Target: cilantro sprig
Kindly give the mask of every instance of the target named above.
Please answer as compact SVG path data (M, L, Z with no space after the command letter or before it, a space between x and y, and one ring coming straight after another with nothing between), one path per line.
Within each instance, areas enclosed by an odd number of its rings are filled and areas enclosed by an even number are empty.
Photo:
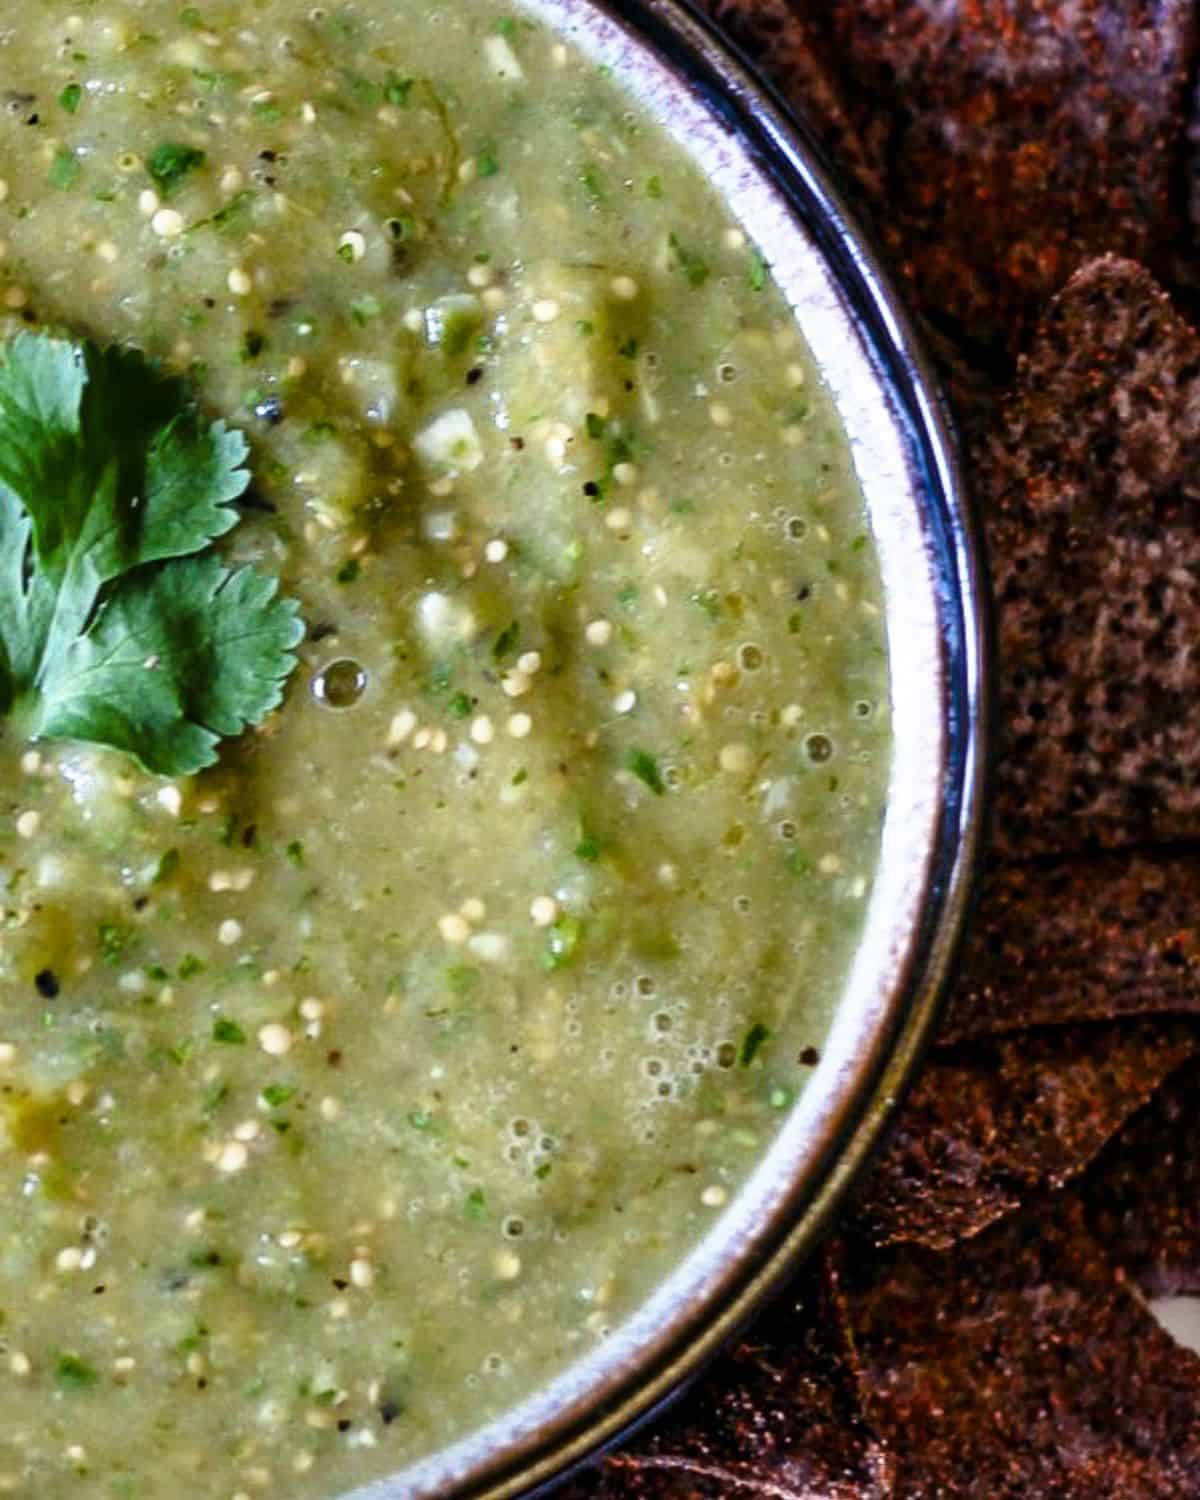
M219 742L259 722L280 702L303 630L294 601L277 597L277 581L247 567L228 569L210 548L239 521L233 505L249 483L246 439L220 421L208 424L195 409L183 382L162 378L139 353L22 332L0 354L0 706L30 738L88 741L125 751L151 773L188 775L215 762Z

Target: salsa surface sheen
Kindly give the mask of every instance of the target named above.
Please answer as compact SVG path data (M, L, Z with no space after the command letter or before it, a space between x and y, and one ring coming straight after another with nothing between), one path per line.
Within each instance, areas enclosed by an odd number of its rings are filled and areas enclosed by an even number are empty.
M230 551L273 572L301 601L309 632L285 707L201 778L163 783L108 753L0 741L0 1493L94 1500L323 1500L477 1429L604 1338L717 1220L804 1085L851 961L875 868L890 753L878 569L842 431L768 267L692 166L609 78L547 31L484 0L420 4L1 3L0 299L10 331L29 322L134 346L193 378L204 410L243 426L252 442L253 505Z

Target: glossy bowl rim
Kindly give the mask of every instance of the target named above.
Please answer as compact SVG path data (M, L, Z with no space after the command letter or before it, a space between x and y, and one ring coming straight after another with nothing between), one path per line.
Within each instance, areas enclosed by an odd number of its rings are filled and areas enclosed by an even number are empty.
M921 855L921 899L903 949L897 953L886 1008L848 1094L843 1078L830 1126L807 1163L806 1176L790 1179L742 1249L725 1244L724 1259L710 1251L714 1283L615 1366L533 1426L506 1430L507 1416L445 1451L354 1492L346 1500L514 1500L553 1488L575 1468L649 1418L682 1389L785 1281L828 1229L838 1204L867 1159L910 1081L932 1033L966 913L981 837L990 710L990 613L980 537L962 475L948 412L895 289L849 209L809 131L689 0L517 0L536 12L578 13L580 27L617 28L646 66L671 75L679 104L700 105L715 130L709 152L719 154L724 132L733 158L750 162L784 207L807 258L815 246L871 365L901 447L929 567L929 593L942 648L938 694L940 759L929 780L937 785L937 803ZM517 1417L545 1399L540 1392L516 1409ZM669 126L670 97L658 118ZM766 1152L762 1171L777 1152L778 1142ZM820 347L813 357L827 371Z

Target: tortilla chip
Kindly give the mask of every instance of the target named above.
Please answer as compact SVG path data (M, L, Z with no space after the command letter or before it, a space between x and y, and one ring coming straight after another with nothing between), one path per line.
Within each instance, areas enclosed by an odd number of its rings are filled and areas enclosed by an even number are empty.
M1175 192L1196 28L1195 8L1185 0L1046 0L1036 5L946 4L944 0L803 0L841 59L850 114L887 188L876 216L893 259L927 318L969 340L984 359L990 349L1011 357L1021 346L1047 297L1086 259L1109 250L1146 261L1165 274L1181 236L1183 215Z
M1149 1296L1200 1295L1200 1109L1200 1062L1189 1062L1121 1132L1097 1162L1084 1184L1089 1222L1098 1239L1110 1246L1125 1270Z
M1084 1225L1081 1203L1068 1192L998 1225L948 1256L910 1247L881 1250L841 1243L831 1258L868 1420L897 1457L897 1492L910 1500L1043 1500L1193 1500L1200 1491L1200 1359L1176 1345L1158 1326Z
M788 1296L759 1315L750 1335L712 1368L646 1435L568 1483L560 1493L563 1500L723 1500L743 1494L828 1500L892 1500L892 1462L862 1424L855 1387L841 1356L843 1339L817 1267L808 1268Z
M946 1044L1035 1026L1156 1013L1200 1014L1200 852L1177 853L1108 855L1035 864L994 863L985 875L976 913L968 931L959 973L938 1038Z
M877 1244L911 1242L943 1250L986 1229L1040 1188L1058 1188L1085 1168L1113 1134L1196 1049L1192 1035L1178 1025L1168 1028L1145 1022L1062 1028L957 1048L931 1060L917 1081L871 1173L857 1193L851 1221L856 1231Z
M1200 518L1200 341L1143 269L1108 256L1079 272L1051 306L1026 359L1000 434L973 455L992 555L1000 661L1000 754L996 772L995 837L1000 852L1023 856L1180 839L1200 835L1200 573L1196 563Z

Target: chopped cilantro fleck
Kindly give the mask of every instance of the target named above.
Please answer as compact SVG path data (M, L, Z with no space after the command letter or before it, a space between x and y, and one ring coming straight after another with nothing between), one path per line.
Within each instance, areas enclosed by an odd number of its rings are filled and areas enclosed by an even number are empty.
M651 754L641 749L634 749L628 755L627 768L644 783L656 795L665 795L666 787L656 760Z
M481 1222L487 1219L487 1208L485 1195L482 1188L476 1187L467 1194L464 1207L464 1211L467 1218L476 1222Z
M130 930L112 922L99 923L98 934L101 957L108 966L118 966L130 946L134 935Z
M546 946L542 956L542 967L549 972L562 967L571 961L578 947L583 931L582 923L575 917L564 914L558 918L548 933Z
M212 1035L215 1042L227 1045L244 1045L247 1039L244 1030L234 1021L227 1018L219 1017L214 1021Z
M382 311L382 305L377 297L367 294L351 302L350 309L353 320L360 326L365 326L372 320L380 315Z
M158 145L147 160L147 171L164 197L170 197L190 174L203 166L207 159L206 153L202 150L186 144L168 142Z
M697 289L706 283L710 274L710 268L702 256L685 246L673 231L669 236L669 246L674 255L676 265L684 274L690 286Z
M96 1384L98 1377L94 1368L78 1356L68 1353L63 1353L58 1356L55 1367L55 1378L58 1385L64 1389L80 1390L90 1388Z
M499 161L493 149L489 147L479 151L477 158L477 171L480 178L489 178L498 174L500 170Z
M76 113L82 100L83 91L79 83L71 83L64 88L59 97L59 105L70 114Z
M459 995L465 994L474 984L478 977L478 971L468 966L460 965L452 965L445 970L445 978L447 986L454 994Z
M748 1030L743 1040L739 1054L739 1062L742 1067L749 1067L762 1047L771 1037L771 1031L761 1022L755 1022Z
M64 146L56 153L49 172L49 180L52 186L61 190L68 190L76 183L82 170L81 164L74 152Z
M388 79L384 89L384 96L387 102L393 106L402 107L406 106L415 80L410 78L402 79L394 75Z
M520 625L519 621L514 620L499 633L494 644L492 653L495 660L500 661L515 651L520 639Z

